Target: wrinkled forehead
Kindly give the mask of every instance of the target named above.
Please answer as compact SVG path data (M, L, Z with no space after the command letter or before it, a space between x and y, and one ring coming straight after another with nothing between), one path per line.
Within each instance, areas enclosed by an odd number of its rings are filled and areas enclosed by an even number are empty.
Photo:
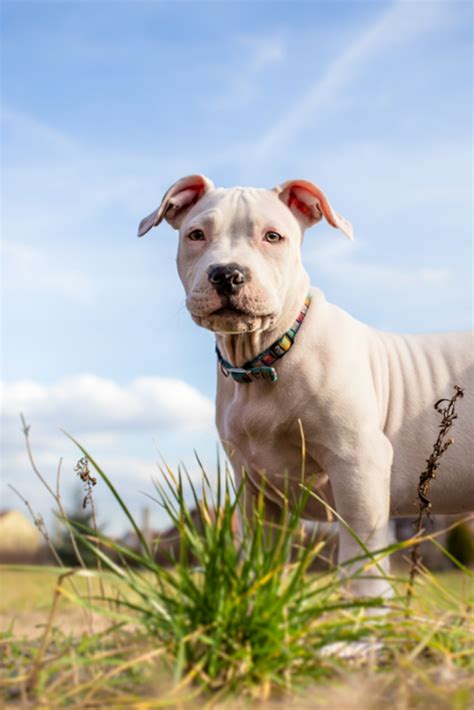
M181 226L181 232L197 227L210 229L215 232L238 232L251 233L259 229L274 229L289 233L293 231L299 231L298 224L291 212L282 202L274 191L262 188L242 187L234 188L217 188L206 194L188 213Z

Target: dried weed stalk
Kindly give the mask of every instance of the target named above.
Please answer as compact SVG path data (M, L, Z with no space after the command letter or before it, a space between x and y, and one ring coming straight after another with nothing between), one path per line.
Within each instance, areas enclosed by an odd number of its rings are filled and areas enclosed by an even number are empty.
M34 524L43 538L58 566L63 567L63 563L55 548L48 531L46 524L42 515L35 512L30 503L12 484L8 484L9 488L22 500L29 512Z
M418 517L414 524L417 537L422 533L425 515L431 520L431 510L432 506L429 496L430 483L436 478L441 458L446 451L453 442L453 438L446 438L457 416L455 409L456 399L464 397L464 390L456 384L454 388L455 392L451 399L440 399L435 403L434 408L441 416L438 436L434 444L430 457L426 460L427 466L420 475L418 486ZM412 546L411 557L411 565L406 597L407 608L409 607L413 593L414 580L420 566L421 558L419 550L420 542Z
M91 511L93 527L97 540L99 539L97 521L93 495L93 489L97 483L97 479L90 474L89 460L85 457L81 457L78 461L74 469L84 486L84 490L85 494L83 500L82 507L84 511L89 506ZM99 585L102 596L102 598L105 598L105 590L102 579L100 576L99 581ZM100 558L97 556L97 569L102 572L102 566ZM100 549L100 545L97 541L97 548Z
M54 621L58 608L61 596L61 585L64 579L74 574L74 570L69 570L58 577L57 583L54 592L53 600L48 614L48 618L38 651L36 655L26 683L26 690L29 694L35 691L38 685L41 670L44 665L45 654L51 635Z
M56 491L52 488L39 469L34 458L30 442L30 433L31 425L27 425L24 415L20 415L27 454L33 471L42 484L54 500L58 508L63 521L68 521L68 517L63 505L60 490L60 486L62 459L59 460L56 477ZM62 567L64 566L51 540L42 516L35 514L30 504L17 490L10 486L26 505L35 523L46 542L56 562ZM67 525L68 532L78 565L83 569L87 569L82 555L78 546L71 526ZM91 580L87 578L88 599L91 601L93 595ZM89 631L93 633L92 614L93 613L86 611L89 627ZM72 581L71 584L77 594L79 593Z
M84 485L85 496L83 500L82 507L85 510L88 504L90 504L93 517L95 524L95 511L93 502L92 491L93 487L97 484L97 479L90 474L89 463L87 458L83 457L78 460L74 470L80 478Z
M34 459L29 438L30 434L31 425L27 425L23 414L21 414L22 429L25 441L25 444L29 460L34 473L52 497L56 503L63 520L69 519L62 503L60 491L60 480L62 460L61 458L58 465L56 480L56 491L51 487L40 471ZM75 539L72 530L68 528L72 546L79 565L84 569L87 569Z

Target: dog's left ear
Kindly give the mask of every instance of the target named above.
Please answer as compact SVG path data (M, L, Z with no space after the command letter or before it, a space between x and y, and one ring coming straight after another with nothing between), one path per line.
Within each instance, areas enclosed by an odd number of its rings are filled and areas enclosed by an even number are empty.
M339 215L334 211L327 198L321 189L309 181L303 180L290 180L274 188L280 198L292 212L305 229L313 225L318 222L324 217L330 225L341 230L349 239L353 240L353 232L352 225L343 217Z
M141 220L138 230L138 237L144 236L153 226L158 226L164 218L171 226L178 229L188 210L207 192L213 189L214 185L211 180L202 175L197 174L182 178L172 185L165 194L159 207L149 215Z

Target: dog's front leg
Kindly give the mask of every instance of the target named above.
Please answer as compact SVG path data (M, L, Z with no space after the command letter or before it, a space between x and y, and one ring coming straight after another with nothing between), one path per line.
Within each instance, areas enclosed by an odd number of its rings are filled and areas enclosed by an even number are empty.
M371 554L389 545L390 478L393 453L390 441L380 432L376 432L359 441L350 457L329 454L327 462L337 513L342 519L339 523L339 562L343 576L350 579L349 587L356 596L392 596L392 587L385 577L389 572L389 558L375 555L372 560L368 557L350 563L350 561L365 556L364 546Z
M285 524L286 516L283 508L265 494L265 487L264 478L262 478L262 488L258 487L253 481L260 479L258 474L246 471L242 465L237 464L237 458L234 454L232 463L237 491L240 491L239 504L237 508L239 535L243 536L250 527L255 533L256 525L261 525L269 546L277 540Z

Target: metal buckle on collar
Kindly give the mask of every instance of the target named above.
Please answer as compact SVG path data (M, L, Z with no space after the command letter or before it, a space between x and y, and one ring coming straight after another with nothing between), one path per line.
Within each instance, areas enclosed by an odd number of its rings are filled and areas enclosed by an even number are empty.
M278 376L275 368L270 366L262 366L260 367L252 368L248 371L251 376L255 379L269 380L272 382L278 381Z
M231 376L234 381L240 384L247 384L253 381L252 375L250 371L244 368L230 367L232 368L227 368L228 372Z
M227 377L231 376L234 381L241 383L246 383L251 381L250 371L243 368L232 367L228 366L221 362L220 364L221 370L224 376Z
M222 372L227 377L230 375L235 382L242 384L250 383L254 381L263 380L269 380L273 382L277 381L278 378L277 373L275 368L266 366L251 368L249 369L233 367L228 367L221 365Z
M223 362L220 362L220 368L222 373L225 377L229 377L230 372L229 371L226 367Z

